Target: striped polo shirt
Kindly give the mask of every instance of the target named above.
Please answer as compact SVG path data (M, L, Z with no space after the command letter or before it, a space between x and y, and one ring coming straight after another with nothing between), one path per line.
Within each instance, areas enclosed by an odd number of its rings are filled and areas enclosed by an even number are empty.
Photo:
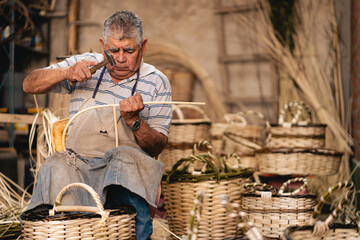
M168 78L161 72L152 65L142 62L140 66L140 72L138 81L135 92L140 92L144 102L161 101L171 101L171 88ZM97 105L117 104L122 100L131 96L132 89L136 81L137 74L134 75L115 84L112 81L111 75L106 68L95 99ZM98 70L92 75L92 79L83 83L79 83L70 87L69 80L63 81L55 85L51 88L51 92L63 94L71 94L69 113L70 118L78 112L80 107L86 99L91 98L101 73L104 67ZM163 134L168 136L172 114L171 104L146 104L144 109L140 113L141 117L147 122L149 126ZM70 57L61 62L51 65L46 68L57 68L70 66L81 60L100 62L104 59L103 55L98 53L86 53ZM70 125L69 132L71 127Z

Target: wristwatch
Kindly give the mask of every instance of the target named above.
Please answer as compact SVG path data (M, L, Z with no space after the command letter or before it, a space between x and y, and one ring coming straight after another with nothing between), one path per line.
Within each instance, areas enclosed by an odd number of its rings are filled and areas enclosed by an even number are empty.
M130 129L133 131L135 131L139 129L140 127L140 122L141 120L140 116L136 119L138 120L136 120L131 124Z

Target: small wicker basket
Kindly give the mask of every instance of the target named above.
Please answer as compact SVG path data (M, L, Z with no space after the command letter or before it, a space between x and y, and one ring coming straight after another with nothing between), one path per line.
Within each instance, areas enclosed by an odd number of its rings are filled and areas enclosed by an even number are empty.
M188 105L173 105L173 111L174 115L176 114L178 119L172 119L171 126L167 145L159 156L158 160L165 163L165 171L170 171L172 166L180 159L187 156L191 155L193 146L199 141L204 140L210 140L210 134L211 122L202 109L196 106ZM194 118L187 118L185 114L187 110L191 110L190 115L197 115L202 117Z
M236 223L231 219L227 217L227 212L221 203L221 195L226 194L238 204L240 200L239 197L242 190L242 185L249 181L254 171L251 169L243 169L239 167L239 163L235 168L233 164L227 164L227 161L236 156L236 154L230 154L225 157L219 157L208 152L205 154L194 155L181 159L173 166L172 171L164 175L164 179L162 182L162 188L164 196L164 200L170 231L179 236L186 235L188 219L188 214L192 207L194 198L197 192L202 191L204 195L202 207L201 221L198 226L197 239L219 239L223 240L226 237L234 237L236 230ZM201 172L194 170L193 166L195 162L200 162L204 165ZM222 169L217 168L214 162L222 162ZM200 142L198 145L203 144L207 142ZM241 159L236 157L237 161Z
M127 207L111 210L104 210L99 195L88 185L81 183L74 183L68 185L61 190L56 199L55 205L49 212L29 213L24 213L21 220L22 228L22 235L25 240L46 239L113 239L130 239L135 237L135 218L136 214L134 208ZM96 207L82 206L60 206L61 199L65 192L74 187L82 187L90 193L96 203Z
M307 105L302 102L291 102L284 105L283 109L280 111L279 120L279 124L271 124L271 137L268 144L268 147L275 148L325 148L325 141L326 125L320 124L311 124L311 113ZM291 119L287 119L286 116L291 116ZM303 117L302 121L300 121L300 117Z
M301 226L292 226L287 228L284 232L284 239L289 240L328 240L351 239L360 239L359 230L359 226L355 223L356 219L349 224L333 223L333 222L337 217L339 211L342 210L344 205L349 202L353 198L354 190L352 182L341 182L334 185L321 197L319 202L314 210L311 220L309 225ZM347 190L343 196L341 196L339 203L335 209L324 222L318 220L319 215L324 205L325 201L329 201L330 196L332 195L334 191L338 191L339 189L343 189Z
M294 174L299 175L331 175L336 174L339 168L343 153L328 149L318 149L290 148L283 148L275 149L265 148L258 151L255 154L258 166L260 172L269 174L288 175Z
M316 204L316 195L297 195L300 191L306 187L307 183L306 179L302 178L295 178L289 180L282 185L278 192L270 185L254 183L246 184L245 188L251 192L243 192L241 195L241 202L240 207L247 215L249 221L253 222L255 227L259 229L264 237L273 238L281 238L283 230L292 225L306 225L310 219L313 210ZM292 192L284 192L285 187L292 182L297 182L302 181L305 183L300 188Z

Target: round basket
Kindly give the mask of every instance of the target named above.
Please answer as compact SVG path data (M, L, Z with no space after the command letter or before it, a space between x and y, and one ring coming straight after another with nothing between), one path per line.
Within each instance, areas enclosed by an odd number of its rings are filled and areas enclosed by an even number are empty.
M88 185L81 183L74 183L68 185L60 191L57 197L53 208L49 211L45 211L34 213L24 213L21 218L22 230L23 239L72 239L129 239L135 237L135 209L130 207L125 207L112 210L104 210L99 195ZM60 206L61 200L66 191L75 187L81 187L87 190L91 195L95 201L97 207L81 206Z
M311 114L310 110L306 104L301 101L298 102L291 102L284 105L283 109L280 110L279 121L278 125L275 124L271 125L271 137L269 140L268 147L275 148L325 148L325 141L326 125L320 124L311 124Z
M196 106L190 105L173 105L173 111L178 117L178 119L173 119L171 123L170 131L168 139L169 143L189 143L193 144L201 140L210 140L210 134L211 122L202 109ZM189 118L193 115L197 115L202 117L194 118ZM184 113L188 110L188 116Z
M306 183L300 188L292 193L283 193L281 189L284 189L287 184L297 181L305 181L305 179L299 178L294 178L284 183L282 187L278 193L270 186L267 187L271 190L269 191L253 191L249 193L241 193L241 202L240 207L247 215L248 220L254 223L254 226L258 228L264 237L273 238L281 238L283 230L292 225L306 225L309 221L316 203L316 195L294 195L296 194L305 187ZM258 184L254 183L245 185L246 187L250 186L251 187L257 186ZM266 186L266 184L259 184L261 186Z
M169 132L168 143L164 149L158 157L158 160L165 163L165 171L170 171L172 166L180 159L191 155L193 146L199 141L204 140L210 140L210 134L211 122L206 115L202 109L196 106L188 105L173 105L173 114L177 116L177 119L173 119L171 123L170 134ZM194 116L194 115L198 118L188 118Z
M202 204L201 219L198 226L197 235L197 239L223 239L227 237L235 237L236 229L236 224L232 219L228 217L226 209L222 205L221 195L226 194L237 203L241 202L239 198L244 183L248 182L253 173L253 169L237 169L227 171L227 167L221 170L218 169L212 161L216 156L209 154L197 155L186 159L182 159L173 166L173 170L169 173L165 174L162 183L162 188L164 196L164 200L170 231L180 237L187 234L187 227L189 220L189 214L193 205L193 201L197 192L202 191L204 199ZM180 170L180 166L182 166L189 161L195 161L203 159L212 170L205 170L201 172L194 171Z
M332 223L337 217L338 212L343 209L344 205L352 200L354 196L354 187L352 182L340 182L330 187L328 191L321 197L319 202L315 208L311 220L307 225L303 226L291 226L285 229L284 234L284 239L289 240L302 240L306 239L315 240L321 240L319 239L328 240L351 239L360 239L359 231L359 227L354 222L349 224L336 223ZM338 205L331 213L325 221L319 221L318 218L320 214L325 202L328 202L330 197L334 191L338 191L340 189L345 189L347 190L344 195L340 196L340 200Z
M300 175L332 175L337 173L338 171L343 153L328 149L314 149L294 148L290 149L286 148L281 148L277 149L264 149L257 151L255 155L258 165L259 171L263 173L283 175L289 175L293 174Z
M308 125L292 125L288 126L284 125L271 125L271 137L268 146L274 148L325 148L325 139L326 125L316 124L310 124Z

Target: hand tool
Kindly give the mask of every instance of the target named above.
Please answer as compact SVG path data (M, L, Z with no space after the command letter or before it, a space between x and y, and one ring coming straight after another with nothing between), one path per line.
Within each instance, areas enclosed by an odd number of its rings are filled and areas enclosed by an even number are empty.
M109 63L110 63L111 66L115 66L116 64L116 63L113 57L109 52L107 49L104 50L105 56L104 60L97 64L91 67L90 70L91 74L93 74L99 69ZM70 82L71 87L72 86L75 85L77 81L74 81Z
M116 64L116 63L113 57L106 48L104 51L106 58L105 56L104 60L94 66L93 65L90 69L91 74L93 74L99 69L109 63L110 63L111 66L115 66Z

